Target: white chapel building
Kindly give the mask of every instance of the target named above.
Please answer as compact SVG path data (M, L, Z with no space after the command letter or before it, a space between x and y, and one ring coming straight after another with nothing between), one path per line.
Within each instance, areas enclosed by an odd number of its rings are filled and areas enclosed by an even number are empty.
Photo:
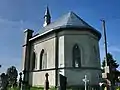
M50 86L58 86L58 80L59 82L58 75L59 73L66 77L67 77L67 86L84 86L83 78L86 76L89 81L89 85L94 87L99 85L100 80L99 76L101 76L100 54L99 47L99 41L101 37L101 33L94 28L88 24L77 15L73 12L69 12L61 17L57 20L53 22L51 22L51 18L50 13L48 7L47 8L44 17L44 23L38 34L34 35L33 30L27 29L24 32L25 36L24 39L23 52L22 69L26 71L25 73L24 80L28 82L31 86L44 86L45 80L45 73L49 73L49 82Z

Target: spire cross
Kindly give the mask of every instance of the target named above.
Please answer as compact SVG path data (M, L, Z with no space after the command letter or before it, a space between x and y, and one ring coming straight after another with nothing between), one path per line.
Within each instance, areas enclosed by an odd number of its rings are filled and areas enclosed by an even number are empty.
M87 90L87 82L89 82L88 78L87 80L87 75L85 75L85 79L84 77L83 81L85 84L85 90Z
M51 18L48 6L47 5L44 17L44 24L43 25L44 27L51 23Z

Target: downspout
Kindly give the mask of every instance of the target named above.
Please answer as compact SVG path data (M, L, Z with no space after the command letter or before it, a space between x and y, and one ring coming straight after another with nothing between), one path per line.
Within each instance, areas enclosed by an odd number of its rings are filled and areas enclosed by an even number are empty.
M57 89L58 83L58 72L59 74L58 69L58 61L59 49L59 43L58 32L55 32L55 86Z

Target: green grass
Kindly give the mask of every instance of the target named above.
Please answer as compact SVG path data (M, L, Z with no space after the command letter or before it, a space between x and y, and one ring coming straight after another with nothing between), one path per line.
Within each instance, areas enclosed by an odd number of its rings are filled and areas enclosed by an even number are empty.
M44 88L42 87L31 87L30 90L44 90ZM57 90L53 87L52 87L48 90Z
M44 88L42 87L31 87L30 90L44 90ZM7 90L19 90L18 86L17 88L10 88ZM48 90L57 90L53 87ZM117 88L116 89L116 90L120 90L120 87L119 87ZM66 90L70 90L72 89L68 89Z
M42 87L31 87L30 90L44 90L44 88ZM8 88L8 90L19 90L19 88L17 87L15 88ZM48 89L51 90L55 90L55 88L51 87L53 88Z
M8 90L19 90L19 88L17 87L15 88L8 88Z
M30 90L44 90L44 88L42 87L31 87Z
M119 87L115 90L120 90L120 87Z

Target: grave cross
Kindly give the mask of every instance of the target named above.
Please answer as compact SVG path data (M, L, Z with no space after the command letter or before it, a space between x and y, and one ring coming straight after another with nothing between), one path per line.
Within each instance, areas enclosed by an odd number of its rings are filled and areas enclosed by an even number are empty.
M85 79L84 77L83 81L85 84L85 90L87 90L87 82L89 82L88 78L87 80L87 75L85 75Z
M49 88L49 82L48 78L49 74L47 72L45 75L46 80L45 78L45 85L44 90L48 90Z

